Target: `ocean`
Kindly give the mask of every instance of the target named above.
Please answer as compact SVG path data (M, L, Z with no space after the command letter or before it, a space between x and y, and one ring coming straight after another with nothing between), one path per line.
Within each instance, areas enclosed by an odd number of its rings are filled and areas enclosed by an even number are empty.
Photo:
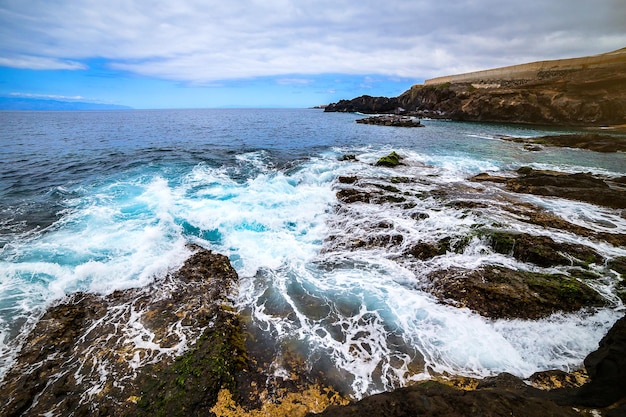
M428 292L428 274L434 270L455 267L475 269L488 264L523 270L539 269L494 251L476 236L460 254L452 251L423 261L404 256L412 244L468 235L475 227L496 227L548 236L559 242L583 243L609 259L626 255L626 249L559 230L526 223L502 208L503 188L470 182L468 178L482 172L508 172L523 166L569 172L588 172L611 176L626 176L626 156L622 153L603 154L584 150L547 147L532 153L521 144L500 139L502 135L521 137L577 132L571 129L426 120L423 128L393 128L354 123L359 115L308 109L218 109L214 110L150 110L50 112L0 112L0 379L7 373L24 338L47 307L78 291L109 294L116 290L146 286L180 267L191 252L189 242L228 256L241 279L234 304L251 319L249 323L276 346L294 345L308 357L311 370L319 367L356 398L440 374L484 377L506 371L524 377L544 369L577 369L624 310L615 288L618 274L608 275L593 287L607 299L607 307L567 314L559 312L540 320L488 319L467 309L440 302ZM620 211L557 198L522 195L517 202L533 204L563 219L599 232L626 233L626 219ZM406 195L411 205L393 203L340 205L338 201L339 178L357 176L374 184L381 179L411 178L393 182L397 191ZM403 164L395 168L374 166L377 159L393 151L401 155ZM489 208L475 209L448 202L467 200L486 202ZM267 371L280 375L280 367Z

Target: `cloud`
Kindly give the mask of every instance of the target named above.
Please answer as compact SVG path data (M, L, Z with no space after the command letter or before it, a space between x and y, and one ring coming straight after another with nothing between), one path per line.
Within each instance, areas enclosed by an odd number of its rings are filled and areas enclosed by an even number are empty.
M41 94L37 94L17 92L13 92L8 95L14 97L29 98L42 99L53 100L74 101L81 100L85 100L85 97L81 96L69 96L59 95Z
M0 57L0 65L36 69L87 69L82 63L95 58L105 60L111 69L146 76L198 84L254 77L277 76L284 80L305 80L307 74L378 74L388 76L422 78L537 60L588 55L626 46L621 0L590 2L586 0L530 0L502 2L494 0L450 0L445 2L420 0L355 1L345 0L242 0L234 2L191 0L159 0L148 3L142 0L83 1L11 0L0 4Z
M296 78L280 78L276 80L276 83L280 85L300 85L300 86L304 85L308 85L314 82L314 81L310 79Z
M0 56L0 66L23 69L44 70L82 70L87 69L87 66L79 62L54 58L23 55L15 55L13 56Z

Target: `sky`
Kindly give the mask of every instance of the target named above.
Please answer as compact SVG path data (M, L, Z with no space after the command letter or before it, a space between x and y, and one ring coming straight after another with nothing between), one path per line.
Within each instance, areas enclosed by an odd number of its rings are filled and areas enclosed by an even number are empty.
M593 55L626 47L626 0L260 0L0 0L0 97L79 101L130 106L136 108L309 107L363 95L394 96L429 78L534 61Z

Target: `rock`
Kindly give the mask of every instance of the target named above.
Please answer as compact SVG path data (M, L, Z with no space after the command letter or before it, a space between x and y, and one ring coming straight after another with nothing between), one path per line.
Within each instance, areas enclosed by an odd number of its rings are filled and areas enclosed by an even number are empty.
M28 410L28 415L42 415L54 411L56 415L201 415L215 402L221 387L235 387L234 372L244 366L246 360L242 336L237 316L232 313L228 299L238 278L227 258L196 247L196 251L179 271L147 287L115 292L107 297L78 293L70 297L64 302L49 309L35 326L18 355L16 365L9 371L2 386L3 397L0 401L0 416L18 416Z
M429 80L423 85L416 85L395 98L388 98L364 96L349 100L342 100L326 107L325 111L346 111L368 113L392 112L400 107L406 109L408 114L420 117L442 118L455 120L560 125L599 126L626 124L626 48L617 51L589 57L533 63ZM599 145L597 150L610 151L613 145Z
M502 183L506 183L509 179L506 177L493 176L487 173L481 173L472 177L471 180L477 182L487 182Z
M607 178L600 178L589 173L576 173L572 174L552 171L537 170L527 167L523 167L518 170L519 176L515 178L490 176L489 174L480 174L471 178L472 181L481 182L487 181L505 184L506 189L513 192L558 197L572 200L576 200L607 207L621 209L626 208L626 191L622 186Z
M626 398L626 343L626 317L621 317L599 343L599 348L586 357L584 363L589 375L590 381L581 387L575 396L574 403L586 406L599 407L607 407L616 402Z
M376 162L376 166L395 167L400 164L400 161L401 157L394 151L391 152L391 153L387 155L382 157Z
M528 385L520 379L507 373L485 378L465 389L435 381L422 382L415 385L371 396L344 406L331 406L315 416L331 416L335 417L354 416L362 417L375 416L399 417L426 416L474 416L478 415L491 417L518 416L565 416L604 415L608 417L623 417L626 410L626 373L626 316L616 322L599 344L599 348L584 360L591 379L587 380L583 372L546 371L537 373L529 378L533 385L543 386L547 390L541 390ZM583 407L595 407L594 411ZM313 413L306 416L313 417Z
M332 103L325 107L324 112L357 112L369 114L384 113L390 113L396 111L399 107L397 98L375 97L366 95L349 100L342 100L337 103Z
M340 159L340 161L357 161L357 159L355 155L353 154L344 154Z
M566 388L578 388L588 381L588 375L584 370L580 370L571 372L567 372L560 370L550 370L548 371L536 372L527 379L533 387L545 390L552 390Z
M586 149L599 152L626 152L626 137L606 134L589 133L591 134L576 134L554 135L526 138L522 138L502 137L502 139L518 142L525 143L525 148L529 150L541 150L542 148L536 145L547 145L551 146L575 148Z
M489 231L481 231L479 234L486 237L489 241L490 245L496 252L504 254L509 254L520 261L533 263L539 266L546 267L561 265L569 265L586 267L592 263L602 263L603 257L587 246L575 244L559 243L555 242L552 238L545 236L537 236L524 233L501 231L503 230L491 230ZM578 261L570 259L570 256L578 260Z
M605 241L614 246L626 246L626 233L618 233L598 232L567 221L562 218L531 204L517 202L517 204L503 207L509 211L522 221L550 229L554 229L569 232L580 236L593 238Z
M543 396L541 392L525 385L522 381L506 374L488 386L474 390L466 391L435 381L422 382L416 385L381 394L373 395L346 406L332 406L315 416L324 417L328 416L339 417L355 416L362 417L374 417L454 416L466 417L475 416L498 417L503 416L531 417L542 416L565 417L581 416L570 407L558 405ZM512 384L512 378L518 381ZM313 413L307 415L313 417Z
M337 181L342 184L354 184L359 179L355 176L341 176L337 178Z
M467 237L461 237L454 239L450 236L445 238L441 239L435 243L425 242L421 242L412 246L406 253L406 254L421 260L427 260L437 256L444 255L448 252L460 253L467 245L470 239Z
M417 119L413 117L393 115L385 115L381 116L377 116L360 119L356 119L356 123L363 124L369 124L386 126L401 127L424 127L424 125Z
M462 307L466 307L484 316L492 318L511 318L536 319L548 316L558 311L571 312L587 307L601 306L605 305L604 299L589 287L575 279L562 274L546 274L510 269L498 266L486 266L478 270L468 271L459 269L439 270L432 272L428 277L432 284L430 291L441 300Z
M613 208L626 208L626 191L620 188L611 188L604 179L598 178L588 173L566 174L562 173L527 169L520 172L520 177L507 180L506 189L515 192L558 197L586 202Z

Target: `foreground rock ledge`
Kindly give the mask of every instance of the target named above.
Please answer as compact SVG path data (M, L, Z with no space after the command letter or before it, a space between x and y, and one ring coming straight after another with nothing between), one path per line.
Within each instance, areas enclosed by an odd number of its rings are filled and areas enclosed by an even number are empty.
M108 296L79 293L48 309L26 340L15 365L9 372L0 386L0 416L216 416L244 415L251 409L269 410L271 416L303 415L308 411L320 411L332 404L339 404L347 402L330 388L317 384L302 371L299 378L285 382L266 375L273 355L253 356L264 348L247 349L242 318L230 304L239 277L226 257L193 245L194 252L179 270L147 287L115 292Z
M389 392L371 396L344 407L331 406L317 416L346 417L350 416L367 417L453 416L522 417L552 416L559 417L600 415L615 417L626 415L626 317L622 317L612 328L600 343L600 348L585 359L585 364L589 372L590 380L579 388L559 388L548 391L536 389L512 375L506 373L480 381L475 390L464 390L436 381L430 381Z
M40 320L25 343L14 367L7 375L1 389L3 393L0 406L1 416L38 415L201 415L214 403L221 387L234 387L235 373L245 361L238 319L230 310L228 298L238 278L227 258L196 247L194 253L179 271L148 287L115 292L105 297L81 293L75 294L63 303L49 309Z

